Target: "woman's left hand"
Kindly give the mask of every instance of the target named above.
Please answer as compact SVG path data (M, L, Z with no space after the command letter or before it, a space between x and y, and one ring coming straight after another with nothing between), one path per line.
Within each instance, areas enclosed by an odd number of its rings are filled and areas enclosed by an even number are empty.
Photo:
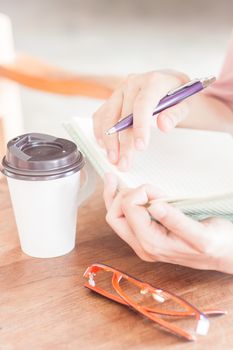
M162 192L150 185L144 185L134 189L124 189L117 193L117 180L115 176L108 174L105 178L104 198L107 210L106 219L108 223L118 235L132 247L135 252L142 260L149 261L161 261L190 267L199 269L216 270L233 274L233 224L223 219L213 218L199 222L193 220L185 215L180 211L165 202L157 199L165 198ZM149 201L151 204L147 209L145 206ZM157 221L151 220L152 217Z

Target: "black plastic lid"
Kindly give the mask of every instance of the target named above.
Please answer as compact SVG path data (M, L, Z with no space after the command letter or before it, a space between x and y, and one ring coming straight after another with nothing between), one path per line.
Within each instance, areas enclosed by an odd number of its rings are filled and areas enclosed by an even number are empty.
M46 180L58 178L70 175L82 169L85 163L83 155L77 148L76 144L68 140L44 134L36 133L29 133L17 137L8 142L7 147L7 153L2 162L3 170L2 168L2 173L9 177L27 180Z

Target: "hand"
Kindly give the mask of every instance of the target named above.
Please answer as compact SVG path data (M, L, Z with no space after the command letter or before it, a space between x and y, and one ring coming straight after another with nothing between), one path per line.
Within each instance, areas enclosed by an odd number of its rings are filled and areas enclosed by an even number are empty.
M164 198L163 193L150 185L144 185L134 189L124 189L117 193L117 181L115 176L108 174L105 179L104 198L107 210L106 219L108 223L119 236L132 247L136 254L142 259L146 261L159 261L182 265L194 268L216 270L233 274L233 224L225 220L214 218L198 222L186 216L179 210L164 202L157 200ZM146 210L145 206L149 201L151 204ZM151 220L152 217L157 221Z
M97 111L94 115L94 133L99 144L105 148L110 162L118 166L119 170L124 171L128 170L132 161L132 157L135 149L140 151L146 149L149 141L151 120L153 111L161 99L171 90L183 84L188 81L188 77L181 73L169 71L165 72L160 71L141 74L131 75L114 91L112 95ZM187 101L183 102L176 105L160 113L154 120L157 124L158 128L165 132L172 130L179 122L185 118L188 113ZM130 114L134 113L134 121L133 128L126 129L118 134L106 135L106 131L122 118Z

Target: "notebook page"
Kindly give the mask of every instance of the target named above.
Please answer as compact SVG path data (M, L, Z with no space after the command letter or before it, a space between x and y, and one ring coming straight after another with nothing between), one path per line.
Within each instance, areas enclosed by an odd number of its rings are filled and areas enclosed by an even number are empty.
M221 216L229 220L233 221L233 191L227 195L218 197L209 197L209 199L205 198L197 200L186 200L176 202L172 205L180 209L190 216L198 218L199 220L208 217Z
M135 187L145 183L152 183L160 188L172 199L194 198L224 195L232 191L233 187L233 140L231 136L224 133L201 131L185 129L175 129L171 134L164 134L155 128L152 128L152 132L150 144L148 150L142 153L137 153L132 168L130 172L124 173L117 171L115 167L110 164L106 158L105 152L99 147L94 138L91 118L75 117L72 123L73 130L78 138L77 142L81 149L93 163L101 177L105 171L110 171L116 173L122 184L131 187Z

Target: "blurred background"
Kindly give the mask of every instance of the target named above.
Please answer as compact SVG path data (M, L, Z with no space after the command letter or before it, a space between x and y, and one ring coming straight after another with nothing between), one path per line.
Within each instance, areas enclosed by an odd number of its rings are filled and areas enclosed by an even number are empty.
M65 68L71 71L82 73L110 74L126 74L166 68L172 68L186 72L192 78L214 74L218 74L233 27L233 0L162 0L84 0L0 0L0 12L7 14L12 20L14 35L15 47L18 52L24 52ZM75 115L89 115L100 105L102 101L73 97L65 97L39 93L28 89L21 89L21 97L25 130L46 132L62 136L64 132L61 123Z

